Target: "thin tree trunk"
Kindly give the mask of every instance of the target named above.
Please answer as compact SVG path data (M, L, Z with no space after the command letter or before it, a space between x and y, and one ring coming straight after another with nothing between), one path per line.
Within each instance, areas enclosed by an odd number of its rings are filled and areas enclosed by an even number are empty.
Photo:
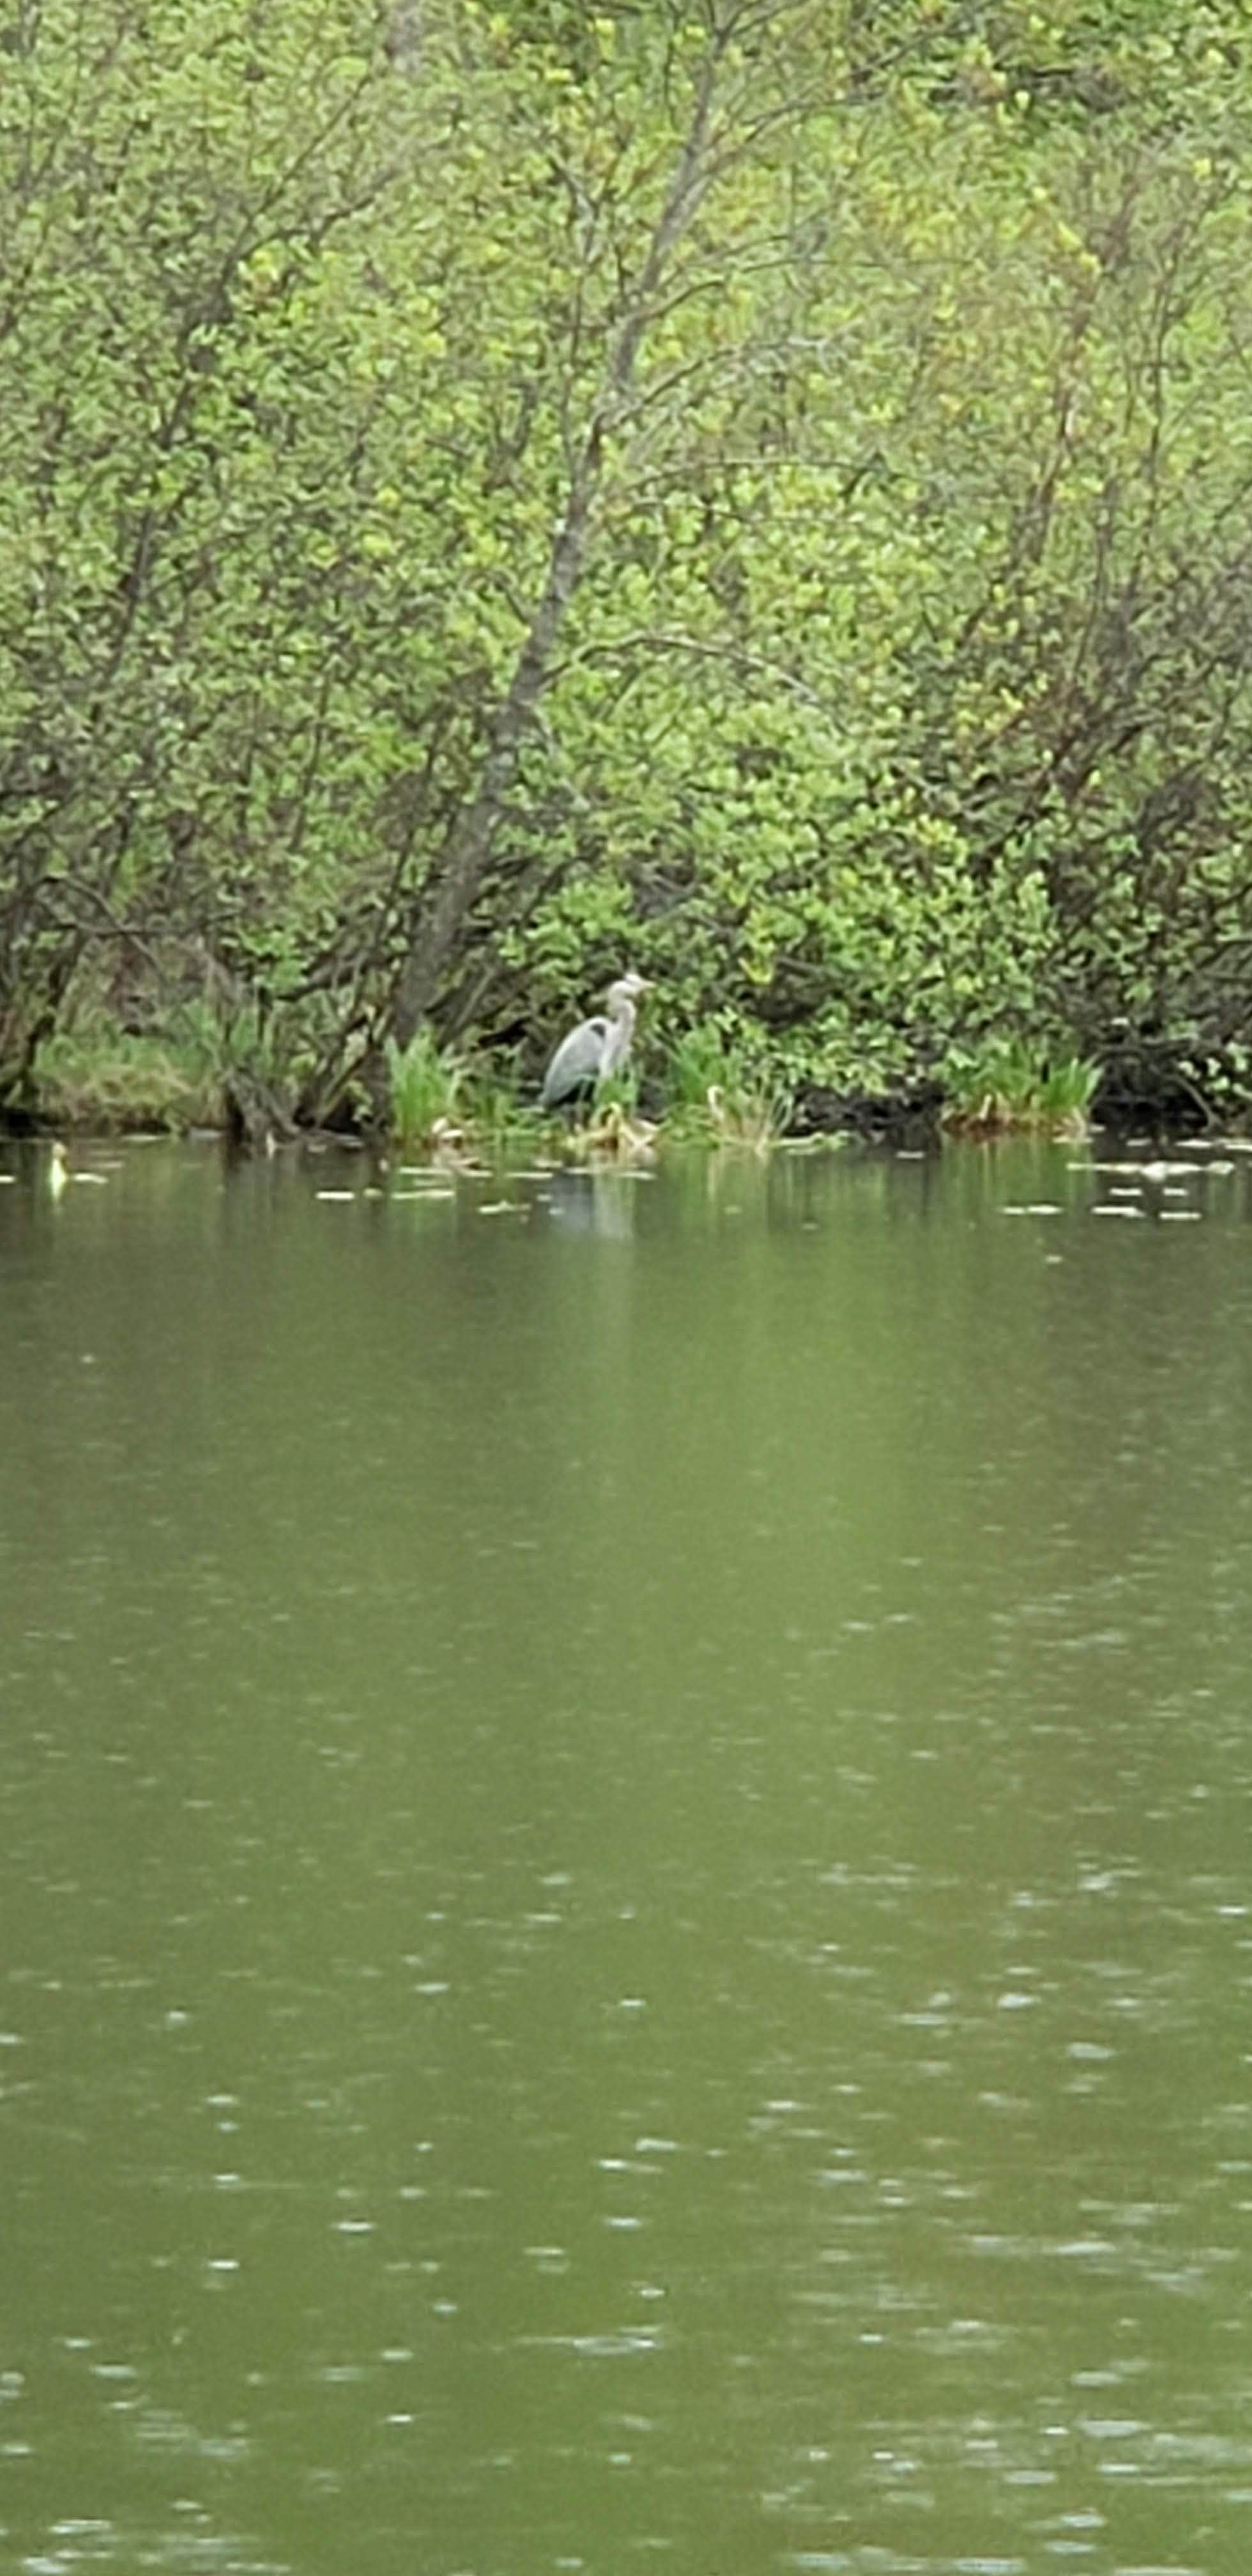
M430 1013L460 935L492 860L495 838L516 780L521 749L549 679L557 637L585 566L608 443L629 404L639 354L659 284L707 189L710 127L719 71L736 23L733 10L711 41L700 73L688 128L669 190L652 231L648 249L611 348L588 428L571 470L565 509L552 541L547 573L507 688L491 723L477 791L451 825L434 871L434 894L421 920L399 979L391 1015L392 1034L403 1047Z

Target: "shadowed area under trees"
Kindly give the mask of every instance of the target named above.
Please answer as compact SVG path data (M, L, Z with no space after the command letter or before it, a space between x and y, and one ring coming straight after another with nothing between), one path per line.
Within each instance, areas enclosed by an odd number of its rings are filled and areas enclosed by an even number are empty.
M282 0L16 0L0 21L0 1113L30 1114L48 1049L158 1045L194 1059L246 1127L365 1114L385 1055L424 1028L532 1080L557 1032L627 963L657 982L649 1044L707 1031L793 1098L944 1095L990 1045L1099 1059L1111 1098L1239 1110L1251 1101L1252 883L1252 56L1236 10L1171 1L723 0L582 9L551 0Z

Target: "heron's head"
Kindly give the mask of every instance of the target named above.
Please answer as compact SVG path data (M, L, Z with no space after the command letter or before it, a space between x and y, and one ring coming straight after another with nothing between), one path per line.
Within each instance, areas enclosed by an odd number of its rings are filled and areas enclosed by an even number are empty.
M628 1004L633 1006L640 995L650 988L649 981L632 970L612 984L608 991L607 998L610 1010L615 1011Z

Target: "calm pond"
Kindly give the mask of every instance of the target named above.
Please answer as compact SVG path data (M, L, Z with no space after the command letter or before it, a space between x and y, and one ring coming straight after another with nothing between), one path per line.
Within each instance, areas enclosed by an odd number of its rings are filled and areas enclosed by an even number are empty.
M546 2571L962 2576L1247 2576L1252 2541L1252 1154L1175 1148L1179 1171L1101 1138L1092 1147L691 1159L654 1176L378 1177L360 1155L299 1153L232 1167L212 1143L77 1146L58 1196L46 1148L0 1150L0 1809L3 1819L0 2561L31 2576L95 2567L329 2576L546 2576Z

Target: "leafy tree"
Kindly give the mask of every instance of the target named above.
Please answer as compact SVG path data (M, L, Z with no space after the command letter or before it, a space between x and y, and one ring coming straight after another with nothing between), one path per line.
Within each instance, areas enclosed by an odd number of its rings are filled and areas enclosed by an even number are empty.
M40 1040L95 1010L136 1029L208 1012L240 1116L332 1115L415 1030L538 1053L547 1021L628 955L658 973L672 1026L709 1027L766 1086L901 1090L935 1080L954 1051L1009 1037L1100 1055L1129 1090L1244 1090L1252 982L1247 363L1252 337L1248 59L1226 10L1171 1L663 0L590 12L558 0L254 0L48 0L11 15L0 111L0 1106L28 1100Z

